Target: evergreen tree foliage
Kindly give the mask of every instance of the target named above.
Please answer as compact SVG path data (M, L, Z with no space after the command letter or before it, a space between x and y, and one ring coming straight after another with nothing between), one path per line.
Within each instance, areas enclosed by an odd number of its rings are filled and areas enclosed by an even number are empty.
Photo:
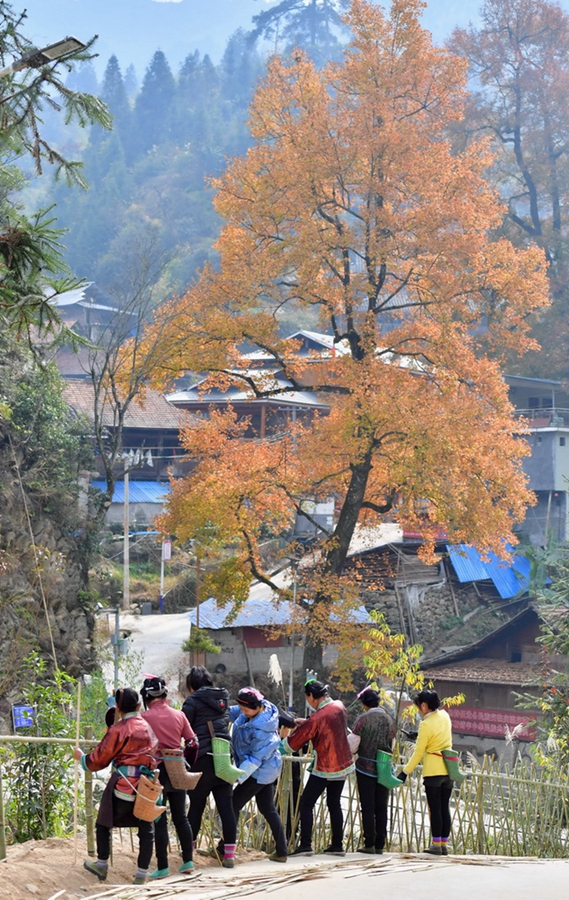
M0 471L12 474L9 480L13 480L15 462L17 462L28 497L45 511L58 518L60 523L68 521L77 496L77 477L80 468L90 465L91 456L86 440L86 428L83 422L71 419L68 407L63 398L63 383L54 364L42 362L8 330L0 331Z
M341 38L347 36L348 30L343 21L342 16L349 6L349 0L282 0L276 5L264 10L253 18L254 27L250 33L249 38L253 43L262 38L271 42L276 52L288 54L296 48L302 48L318 67L330 61L339 59L342 47Z
M84 126L95 121L108 128L110 117L103 102L98 98L72 89L62 80L77 64L88 63L93 55L89 45L86 49L46 65L17 68L0 79L0 103L2 110L2 154L0 158L0 311L3 326L13 329L18 336L31 331L32 327L56 333L61 326L59 317L49 301L54 292L72 286L69 278L55 278L67 274L62 256L61 233L50 210L41 209L27 217L14 199L14 190L23 187L22 178L14 168L16 163L29 167L31 163L39 174L47 162L70 183L85 184L79 163L68 159L63 152L48 141L43 125L47 111L64 111L65 123ZM4 67L30 54L33 46L22 30L25 17L14 12L10 4L0 0L0 65Z
M139 89L139 84L134 65L130 64L126 69L124 81L127 95L130 99L134 99Z
M118 133L125 155L130 159L135 150L135 145L132 132L133 126L133 115L125 85L117 58L113 55L109 60L105 71L101 95L113 117L113 128ZM94 130L94 140L96 141L98 131ZM99 129L99 133L104 139L104 135Z
M137 98L134 110L139 152L144 153L153 147L165 142L170 138L170 111L175 96L176 86L170 67L163 52L158 50L154 55L145 75L140 93Z
M263 69L262 61L241 30L232 36L219 66L196 50L188 54L175 79L162 52L155 53L132 109L126 82L114 57L108 61L101 93L115 119L111 135L93 126L83 158L85 174L91 188L83 195L72 194L61 184L55 187L51 196L57 202L59 219L66 228L67 259L73 271L112 293L121 282L122 261L129 241L141 247L151 229L156 248L169 247L171 260L161 278L165 293L185 288L203 262L216 259L212 247L219 229L219 219L213 208L208 179L221 173L229 157L244 153L251 143L246 123L248 105L255 85Z

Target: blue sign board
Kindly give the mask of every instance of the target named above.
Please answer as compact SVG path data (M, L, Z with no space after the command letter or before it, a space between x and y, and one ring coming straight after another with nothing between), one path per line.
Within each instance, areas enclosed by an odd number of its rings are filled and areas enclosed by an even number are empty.
M32 706L13 706L12 709L14 728L20 728L32 726L34 723L34 718L36 714L36 709Z

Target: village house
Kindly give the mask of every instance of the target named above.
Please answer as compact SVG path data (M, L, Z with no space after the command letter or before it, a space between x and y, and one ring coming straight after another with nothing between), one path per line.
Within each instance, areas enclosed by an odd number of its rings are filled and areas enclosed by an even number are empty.
M422 670L442 698L462 694L466 697L464 703L448 709L453 725L453 739L455 748L469 751L479 757L485 754L500 756L506 751L508 742L516 741L516 750L523 750L523 745L535 739L535 727L531 726L539 716L537 708L520 708L518 697L522 694L538 697L542 670L539 644L535 642L541 630L538 613L530 605L522 609L507 622L477 641L453 651L422 661Z
M129 472L129 521L138 528L148 527L162 510L168 493L170 475L178 477L189 472L190 465L180 444L179 433L181 426L189 420L188 414L172 405L158 392L148 389L145 394L143 404L133 400L128 409L124 421L121 456L115 467L117 481L107 519L111 523L122 523L124 519L124 471L126 466ZM82 379L65 379L64 398L76 416L84 416L88 422L92 422L94 414L94 392L92 382ZM97 471L90 474L90 485L96 489L103 490L107 487L103 479L104 469L100 456L95 456ZM116 427L111 408L103 408L102 417L105 428L110 432Z

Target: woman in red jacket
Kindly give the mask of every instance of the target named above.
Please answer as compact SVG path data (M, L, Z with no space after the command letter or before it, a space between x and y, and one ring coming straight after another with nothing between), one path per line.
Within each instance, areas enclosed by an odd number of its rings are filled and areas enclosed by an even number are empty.
M138 693L129 687L116 690L115 697L118 716L95 749L90 754L84 754L78 746L74 750L74 758L81 762L84 769L93 772L104 769L113 763L113 772L101 799L96 825L97 861L86 860L83 867L102 881L106 881L110 851L110 832L113 827L134 827L138 829L139 849L136 875L133 884L145 884L153 851L154 839L153 823L135 818L133 811L136 789L142 769L154 770L155 766L154 756L157 750L156 738L140 714L140 703Z
M343 820L341 805L341 796L346 776L354 770L354 762L347 738L347 712L341 701L333 701L328 695L327 686L311 678L304 686L307 704L315 711L309 718L296 720L298 726L283 743L294 751L299 750L306 742L311 741L315 752L315 761L300 800L300 842L293 855L312 855L313 810L317 800L325 790L332 834L331 843L323 852L341 856L345 855L342 844Z

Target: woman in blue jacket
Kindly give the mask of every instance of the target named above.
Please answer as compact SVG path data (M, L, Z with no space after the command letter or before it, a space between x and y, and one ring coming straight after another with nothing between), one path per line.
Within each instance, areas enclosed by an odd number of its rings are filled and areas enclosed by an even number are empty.
M274 861L287 862L287 842L283 826L274 802L274 790L282 765L278 727L279 723L278 708L252 687L247 687L240 690L237 697L237 706L230 707L230 716L233 722L232 739L236 765L246 773L237 781L233 796L233 807L237 819L241 810L254 796L259 811L267 821L274 838L276 849L269 857Z

